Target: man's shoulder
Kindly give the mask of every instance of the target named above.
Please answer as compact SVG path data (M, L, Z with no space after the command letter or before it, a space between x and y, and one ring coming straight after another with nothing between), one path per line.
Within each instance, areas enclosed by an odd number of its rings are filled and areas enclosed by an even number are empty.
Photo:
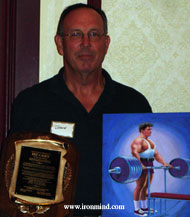
M144 108L144 111L149 112L151 112L151 108L149 103L145 96L137 90L133 88L126 85L120 83L116 81L112 81L114 82L115 94L115 96L118 100L124 102L122 103L127 105L125 106L129 106L130 103L131 105L131 106L135 107L133 110L134 111L136 111L136 109L134 109L138 107ZM142 111L143 113L143 108L141 111L141 109L138 111L138 109L137 110L139 113L140 112Z
M111 107L112 107L111 112L114 113L137 113L152 112L151 106L143 94L133 88L126 85L120 83L111 79L110 75L104 70L103 69L103 74L106 79L107 84L105 88L105 93L106 91L107 95L111 96L111 100L110 100L112 104Z
M136 144L142 144L143 140L143 138L139 137L138 137L134 139L133 143Z
M50 89L52 84L55 82L57 74L56 76L53 76L53 77L43 81L39 83L25 89L20 92L16 98L16 99L20 99L20 98L24 99L28 99L32 100L30 99L35 98L37 97L38 98L42 97L47 94L48 90Z
M143 97L144 99L144 95L134 88L131 87L118 82L113 80L114 85L115 87L116 93L122 96L124 95L126 98L126 95L131 96Z

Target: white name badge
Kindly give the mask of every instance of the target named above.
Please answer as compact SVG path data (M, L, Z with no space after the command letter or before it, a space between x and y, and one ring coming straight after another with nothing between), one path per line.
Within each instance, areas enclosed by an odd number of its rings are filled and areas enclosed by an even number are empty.
M62 122L52 121L51 125L51 129L50 132L57 135L66 137L73 138L74 134L74 131L75 123Z

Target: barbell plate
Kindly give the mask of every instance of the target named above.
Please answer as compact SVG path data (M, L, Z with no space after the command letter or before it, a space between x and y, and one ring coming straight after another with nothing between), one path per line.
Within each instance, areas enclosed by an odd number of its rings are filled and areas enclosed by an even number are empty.
M110 164L109 170L110 169L114 169L116 167L120 167L121 171L119 174L110 173L111 178L115 181L120 183L124 183L128 178L129 174L129 170L130 170L128 165L125 159L121 157L118 157L113 160L112 161Z
M181 158L175 158L177 159L173 159L170 163L173 167L178 167L181 169L174 169L176 168L169 169L169 173L174 177L179 178L190 178L190 161L189 159Z
M139 171L141 175L141 169L142 171L141 166L139 162L136 158L130 158L129 161L131 171L130 176L131 182L134 181L136 181L139 173Z
M142 167L140 163L136 158L132 157L117 157L110 163L109 170L110 175L113 180L120 183L128 183L136 181L140 176L142 171ZM117 168L118 166L121 170L119 174L111 173L112 169Z

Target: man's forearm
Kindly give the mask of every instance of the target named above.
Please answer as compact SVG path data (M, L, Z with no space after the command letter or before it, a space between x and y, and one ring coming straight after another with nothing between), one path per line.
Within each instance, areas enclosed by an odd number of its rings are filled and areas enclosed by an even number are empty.
M166 163L160 154L156 154L155 156L155 160L160 163L164 165L165 163L166 165Z

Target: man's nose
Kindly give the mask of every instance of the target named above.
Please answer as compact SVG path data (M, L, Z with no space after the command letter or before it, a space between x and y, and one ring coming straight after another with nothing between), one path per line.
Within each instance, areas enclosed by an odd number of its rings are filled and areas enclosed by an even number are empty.
M90 39L88 35L89 34L84 34L84 35L81 42L83 46L90 46L91 42L90 43Z

